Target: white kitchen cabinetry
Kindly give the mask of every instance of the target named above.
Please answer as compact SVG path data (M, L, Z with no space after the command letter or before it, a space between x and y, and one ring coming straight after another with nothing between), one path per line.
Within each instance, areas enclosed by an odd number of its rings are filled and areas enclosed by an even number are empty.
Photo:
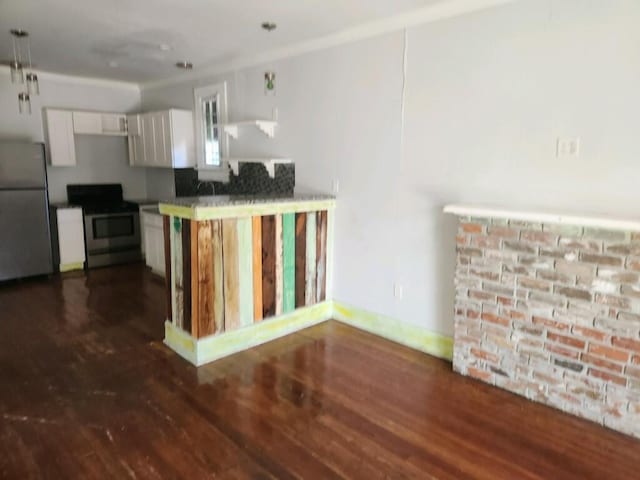
M119 135L126 136L128 132L127 118L126 114L108 113L101 114L101 119L102 133L108 135Z
M163 221L162 216L158 212L157 206L150 209L141 208L141 212L143 227L144 248L146 265L151 268L152 272L165 277L164 233L163 232Z
M90 112L72 111L73 123L73 130L75 134L102 134L102 122L100 113Z
M113 113L90 112L84 111L72 111L73 119L74 134L106 135L113 136L127 136L127 118L125 114Z
M75 166L76 162L74 132L74 128L72 112L63 110L45 109L44 114L45 126L44 130L48 149L46 150L49 163L53 166Z
M170 109L164 111L152 112L136 115L130 115L128 119L129 127L129 142L130 164L135 166L171 168L195 167L194 133L192 112L187 110Z
M80 269L83 269L86 258L85 253L83 216L81 208L57 208L56 211L59 257L59 268L61 272Z

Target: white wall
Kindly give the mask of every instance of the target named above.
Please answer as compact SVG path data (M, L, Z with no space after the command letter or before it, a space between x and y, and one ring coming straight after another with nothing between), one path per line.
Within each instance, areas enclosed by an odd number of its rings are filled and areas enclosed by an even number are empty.
M296 159L297 186L330 192L333 179L341 181L336 218L335 299L444 333L452 333L453 284L455 220L440 213L443 204L462 201L498 205L632 215L640 195L636 186L640 170L640 144L636 141L640 125L640 28L640 3L633 0L522 0L511 5L409 29L408 40L405 115L401 118L404 32L399 32L216 77L143 91L144 108L171 106L193 107L193 86L228 80L231 118L270 117L273 106L278 106L280 124L274 141L263 139L259 133L243 132L242 141L233 145L233 155L275 154ZM558 136L580 136L583 142L579 159L555 159L555 145ZM277 97L265 97L261 76L266 69L277 71ZM393 284L397 281L405 287L402 301L393 298Z
M94 84L80 80L41 75L40 82L41 95L32 98L32 115L22 115L18 113L17 95L20 90L17 85L11 84L8 69L1 68L0 73L0 139L5 138L21 139L36 142L43 142L42 107L52 107L127 112L137 110L140 104L140 91L136 88L98 83ZM74 167L47 167L50 201L57 202L66 200L66 184L71 183L99 183L109 182L122 183L125 195L130 198L146 198L146 170L128 167L127 143L124 138L88 136L76 136L76 153L78 165Z

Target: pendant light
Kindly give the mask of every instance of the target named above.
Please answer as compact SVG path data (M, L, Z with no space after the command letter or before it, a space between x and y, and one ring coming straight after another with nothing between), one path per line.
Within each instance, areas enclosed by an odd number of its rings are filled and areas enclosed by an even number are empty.
M19 46L19 40L24 36L23 33L27 33L22 30L14 29L10 31L13 37L12 39L13 45L13 61L10 62L11 78L12 83L17 83L21 84L24 83L24 75Z
M11 78L12 83L17 84L24 84L26 78L26 91L18 92L18 107L20 114L31 114L32 110L31 101L31 97L39 94L39 83L37 74L33 70L31 57L29 33L25 30L21 29L12 29L10 32L13 38L13 52L14 56L13 61L10 62ZM26 49L28 69L25 73L25 67L22 56ZM24 44L21 49L21 43L26 43L25 47Z
M31 104L30 95L27 93L22 92L18 94L19 113L22 114L31 114Z
M27 88L29 95L39 95L39 87L38 76L33 71L31 57L30 44L30 40L29 36L25 31L26 36L27 50L28 55L29 71L26 75Z

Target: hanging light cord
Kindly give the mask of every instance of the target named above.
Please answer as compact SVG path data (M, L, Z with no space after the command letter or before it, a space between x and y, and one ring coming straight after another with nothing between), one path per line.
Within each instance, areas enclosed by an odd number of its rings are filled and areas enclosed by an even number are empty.
M34 70L32 68L31 54L30 47L30 38L28 37L26 39L27 47L28 59L29 65L29 69L30 71Z

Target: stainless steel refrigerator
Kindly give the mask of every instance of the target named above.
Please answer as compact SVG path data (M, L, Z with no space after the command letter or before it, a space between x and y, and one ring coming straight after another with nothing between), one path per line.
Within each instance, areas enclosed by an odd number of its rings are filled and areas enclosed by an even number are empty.
M0 141L0 281L44 274L52 273L52 258L48 211L48 199L44 148L43 144L7 141Z

